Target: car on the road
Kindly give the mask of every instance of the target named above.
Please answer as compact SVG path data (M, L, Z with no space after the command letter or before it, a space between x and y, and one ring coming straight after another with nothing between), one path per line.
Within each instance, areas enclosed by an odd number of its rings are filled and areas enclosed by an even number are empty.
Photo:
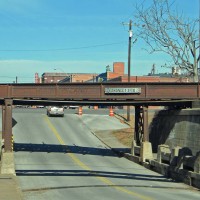
M48 106L47 109L47 114L49 117L52 116L59 116L64 117L64 107L62 106Z
M69 106L69 109L76 109L80 107L78 106L73 106L75 105L71 106L73 105Z

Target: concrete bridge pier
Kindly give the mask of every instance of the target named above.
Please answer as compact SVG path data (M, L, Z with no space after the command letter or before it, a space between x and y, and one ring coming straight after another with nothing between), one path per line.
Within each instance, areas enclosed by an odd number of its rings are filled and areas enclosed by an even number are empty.
M5 106L2 107L6 108L2 110L3 114L2 116L2 120L3 128L2 137L4 140L4 151L7 152L12 152L13 150L13 143L12 138L13 140L12 129L12 110L13 100L11 99L5 99Z
M1 155L1 174L15 174L14 163L13 148L13 144L12 125L12 110L13 100L11 99L5 99L5 103L2 108L2 140L4 143L4 149L1 150L4 150Z
M4 140L5 130L5 105L2 105L2 146L4 144Z

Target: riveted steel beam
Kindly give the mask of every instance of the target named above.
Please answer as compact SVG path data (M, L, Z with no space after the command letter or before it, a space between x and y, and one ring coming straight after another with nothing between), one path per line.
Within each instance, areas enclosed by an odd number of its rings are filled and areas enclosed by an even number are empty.
M148 124L148 106L135 106L135 134L135 139L137 146L140 146L142 142L144 142L149 141L149 137Z

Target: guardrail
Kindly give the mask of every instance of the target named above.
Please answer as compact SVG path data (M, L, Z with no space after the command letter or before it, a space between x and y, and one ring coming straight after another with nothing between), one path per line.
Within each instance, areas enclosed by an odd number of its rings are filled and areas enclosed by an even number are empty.
M176 169L181 169L189 171L196 173L200 173L200 151L194 156L192 155L191 150L185 147L184 148L178 147L176 147L173 149L171 151L168 145L159 145L157 157L157 161L160 163L168 164L168 165L172 166Z
M184 148L178 147L178 146L172 149L167 145L163 144L164 145L159 145L158 148L157 157L153 158L153 156L148 157L150 154L144 159L143 160L144 155L142 155L144 151L142 149L145 147L141 146L136 146L134 143L133 148L131 154L124 153L124 157L128 159L138 163L144 166L149 169L153 170L166 176L167 177L180 181L197 188L200 188L200 151L195 155L196 156L192 155L191 150L185 147Z

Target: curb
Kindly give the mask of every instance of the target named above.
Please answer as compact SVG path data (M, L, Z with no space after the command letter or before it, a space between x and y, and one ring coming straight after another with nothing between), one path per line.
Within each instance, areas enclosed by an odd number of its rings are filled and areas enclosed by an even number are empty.
M126 120L126 119L119 114L114 112L115 117L118 119L123 121L123 123L127 124L127 125L131 127L129 128L133 128L131 124L127 121Z
M92 134L105 145L120 157L124 157L124 154L126 153L119 151L118 151L114 148L113 148L109 145L103 140L99 137L92 131L91 132Z

